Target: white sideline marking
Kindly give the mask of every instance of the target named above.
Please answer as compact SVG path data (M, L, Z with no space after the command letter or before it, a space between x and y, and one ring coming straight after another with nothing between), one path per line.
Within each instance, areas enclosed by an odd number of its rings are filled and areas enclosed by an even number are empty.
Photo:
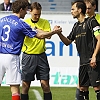
M40 94L37 90L34 89L33 91L37 99L38 100L43 100Z

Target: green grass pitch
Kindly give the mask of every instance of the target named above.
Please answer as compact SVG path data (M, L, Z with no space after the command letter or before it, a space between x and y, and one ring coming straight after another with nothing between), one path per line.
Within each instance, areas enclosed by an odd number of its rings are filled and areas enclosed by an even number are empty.
M76 87L51 87L52 95L53 96L53 100L75 100L75 95ZM3 86L1 87L0 88L0 100L11 100L11 96L10 87L7 87ZM31 87L29 91L29 93L30 99L28 100L37 100L33 91L33 89L37 90L37 92L38 90L42 97L43 97L42 91L41 87ZM96 95L92 87L91 89L90 87L89 92L90 90L89 97L90 95L90 100L96 100Z

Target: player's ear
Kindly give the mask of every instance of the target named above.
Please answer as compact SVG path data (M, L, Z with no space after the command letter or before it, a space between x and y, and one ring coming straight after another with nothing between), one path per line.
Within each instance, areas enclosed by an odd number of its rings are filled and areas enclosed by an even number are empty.
M21 13L23 9L21 7L20 11Z
M30 8L29 11L30 15L32 12L32 10Z
M92 6L95 8L93 9L96 9L96 5Z
M80 14L82 11L82 9L80 8L78 10Z

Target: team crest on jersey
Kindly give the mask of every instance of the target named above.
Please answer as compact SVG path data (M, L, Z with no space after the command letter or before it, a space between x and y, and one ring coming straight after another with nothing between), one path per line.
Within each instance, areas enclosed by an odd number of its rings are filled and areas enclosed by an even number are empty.
M84 30L86 25L86 24L84 22L83 27Z

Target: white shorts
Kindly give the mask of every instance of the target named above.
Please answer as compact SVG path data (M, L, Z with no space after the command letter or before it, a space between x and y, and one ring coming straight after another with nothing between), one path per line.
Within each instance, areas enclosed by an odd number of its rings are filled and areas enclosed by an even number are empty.
M20 57L18 55L8 54L4 54L0 53L0 85L2 82L3 78L6 72L6 84L11 85L17 85L21 83L21 79L20 64Z

